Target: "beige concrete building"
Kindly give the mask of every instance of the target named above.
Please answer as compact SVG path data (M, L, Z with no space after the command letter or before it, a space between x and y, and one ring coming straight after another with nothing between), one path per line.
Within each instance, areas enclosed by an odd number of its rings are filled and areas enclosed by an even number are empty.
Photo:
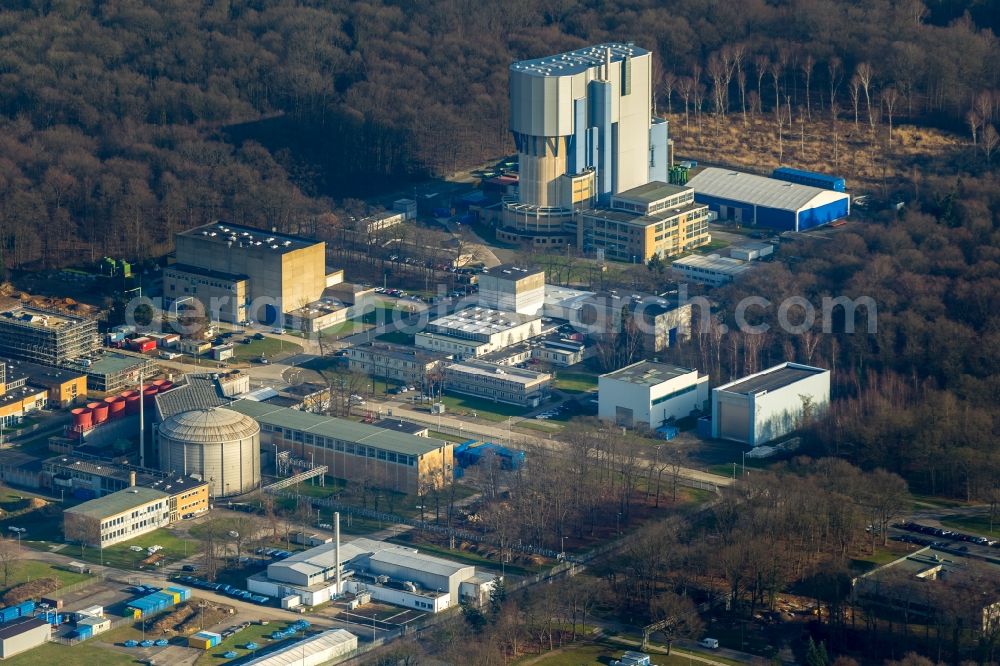
M142 487L131 487L64 510L64 533L67 540L85 543L90 546L102 548L137 537L170 524L169 493Z
M666 258L707 244L712 240L708 230L708 205L694 203L694 189L660 182L651 182L610 197L610 206L582 211L577 228L577 244L587 255L602 251L607 258L623 261L645 263L655 256Z
M534 408L538 406L548 397L553 377L547 373L475 361L446 365L444 372L445 391L465 394L505 403Z
M363 373L369 376L395 381L404 384L425 385L428 376L437 370L449 356L410 347L377 341L351 347L346 350L350 369Z
M440 318L429 323L426 330L419 332L415 335L415 345L420 348L451 355L455 360L478 357L541 335L542 331L541 317L480 307L471 307Z
M324 242L225 223L214 223L176 234L176 264L164 272L164 296L170 302L186 297L196 297L216 318L226 321L238 320L240 311L245 318L271 323L278 320L280 314L301 308L319 300L326 288L342 281L342 270L327 274ZM213 297L224 301L210 302Z
M510 264L505 264L488 269L478 276L479 291L478 296L479 305L496 310L529 315L539 315L543 307L545 292L545 272L540 269L530 269Z

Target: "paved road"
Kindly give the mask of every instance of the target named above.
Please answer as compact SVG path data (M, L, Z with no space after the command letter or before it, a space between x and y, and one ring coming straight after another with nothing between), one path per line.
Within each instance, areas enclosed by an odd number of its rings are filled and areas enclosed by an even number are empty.
M464 420L445 415L432 415L425 412L416 411L402 403L391 401L370 404L370 408L378 406L385 411L391 408L393 416L425 424L432 428L443 428L460 433L467 433L471 436L478 436L500 442L510 442L515 445L520 441L551 449L567 450L569 445L558 440L510 430L507 423L487 424L480 421ZM720 486L729 486L734 483L733 479L690 468L681 468L680 478ZM515 424L524 417L512 417L511 425Z

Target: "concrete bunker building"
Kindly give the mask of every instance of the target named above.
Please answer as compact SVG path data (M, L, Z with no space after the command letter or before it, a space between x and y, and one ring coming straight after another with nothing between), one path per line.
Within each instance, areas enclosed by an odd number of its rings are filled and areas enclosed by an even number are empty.
M807 421L825 412L830 401L830 370L786 362L712 389L712 436L754 446L768 443L796 430Z
M175 308L196 299L208 310L213 299L218 306L211 314L221 320L232 323L253 319L269 324L279 321L284 313L291 312L320 301L325 289L343 281L343 271L326 272L325 242L226 223L213 223L179 233L175 236L176 263L163 270L163 290L165 300ZM249 310L252 303L260 304L253 312Z

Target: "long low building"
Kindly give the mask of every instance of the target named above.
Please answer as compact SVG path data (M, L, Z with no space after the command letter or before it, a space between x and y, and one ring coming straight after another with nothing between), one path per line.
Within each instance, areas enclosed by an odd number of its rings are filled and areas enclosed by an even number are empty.
M714 286L720 286L736 279L753 269L753 264L737 259L712 254L707 256L691 255L671 262L671 269L674 278L679 281L689 281Z
M20 617L0 625L0 659L7 659L44 644L49 640L52 630L50 625L45 619L36 617Z
M243 662L243 666L319 666L323 664L333 663L347 657L357 650L358 637L344 629L330 629L294 642L275 650Z
M551 374L542 372L481 362L470 361L446 366L444 372L444 387L447 392L466 394L499 402L534 408L538 406L548 397L553 378Z
M496 576L476 572L473 566L422 553L416 549L365 538L357 538L339 546L332 542L320 545L269 565L266 571L248 578L247 584L249 591L276 597L298 596L304 605L313 606L326 602L344 593L369 592L374 600L429 612L439 612L462 602L480 605L488 599ZM338 565L341 578L341 589L337 588Z
M746 226L757 226L781 230L802 231L846 217L850 212L850 198L848 194L727 169L710 167L688 180L688 186L694 189L696 202L708 205L709 209L718 213L719 220L730 220Z
M830 397L830 371L824 369L786 362L715 388L712 392L712 433L714 437L756 446L775 440L795 430L826 411Z
M415 334L415 345L420 348L451 355L458 361L483 355L543 334L543 327L539 316L502 311L477 306L473 306L430 322L425 330Z
M275 446L295 452L302 458L328 467L330 477L355 481L367 479L379 486L405 493L414 493L419 488L431 485L438 486L453 477L453 443L385 429L366 424L248 400L238 400L225 407L246 415L260 423L260 446L265 452Z
M131 539L170 524L169 497L168 493L148 488L132 487L64 510L64 534L68 541L81 542L93 547L102 548Z

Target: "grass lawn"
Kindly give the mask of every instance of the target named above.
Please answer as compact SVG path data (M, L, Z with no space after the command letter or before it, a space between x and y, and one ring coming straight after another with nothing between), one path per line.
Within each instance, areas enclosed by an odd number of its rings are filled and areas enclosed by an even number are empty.
M283 353L296 354L302 352L302 346L297 344L274 338L266 337L261 340L255 340L248 344L242 344L237 340L234 344L234 352L233 361L246 361L259 358L263 356L269 359L278 354Z
M581 393L590 391L597 388L598 383L598 379L597 375L591 373L578 371L556 371L555 387L560 390L570 393Z
M290 642L302 638L302 633L297 634L295 638L282 641L272 641L270 635L273 631L286 629L289 623L273 621L267 626L254 624L226 639L216 647L207 651L194 662L196 666L205 666L226 663L233 660L226 660L222 655L231 650L238 653L237 659L243 658L253 654L244 648L247 643L254 642L259 646L255 653L260 654L262 650L281 643Z
M32 546L32 542L43 542L43 548L48 549L44 542L62 543L63 539L62 528L62 515L58 508L58 501L54 505L11 515L7 514L0 522L0 530L5 535L13 535L7 528L12 526L24 528L29 531L22 536L22 541L25 545Z
M519 406L507 404L470 396L452 395L444 395L441 400L446 406L446 413L454 415L470 415L475 414L475 418L496 422L504 421L511 416L520 416L525 412L525 408Z
M360 321L358 317L354 319L349 319L324 329L319 332L319 336L325 338L338 338L351 335L362 332L372 327Z
M547 434L559 432L562 430L562 426L552 422L549 420L540 420L526 419L519 422L514 426L517 428L523 428Z
M988 512L987 514L978 516L967 516L955 515L943 517L940 521L945 526L976 534L993 538L1000 537L1000 518L996 519L991 527Z
M68 646L55 643L47 643L29 651L5 660L5 664L10 664L14 666L50 666L55 663L64 666L90 666L97 664L104 666L114 666L137 663L136 657L113 650L101 647L93 640L73 646Z
M850 566L854 569L861 572L866 572L900 558L907 552L911 552L913 548L907 548L904 544L899 544L904 548L884 548L878 545L874 554L870 555L866 554L855 558L851 558L850 562Z
M146 548L153 545L160 545L163 549L159 551L167 560L174 561L197 553L200 545L198 541L181 539L168 529L162 528L131 540L103 549L103 565L126 569L136 568L141 560L148 556ZM69 545L62 553L92 563L102 564L102 552L96 548L86 548L81 557L78 545ZM130 546L138 546L142 548L141 552L130 551Z
M912 494L914 509L939 508L961 508L967 506L967 503L954 499L941 497L930 495L924 495Z
M90 575L77 573L57 568L47 563L31 560L22 560L13 563L11 572L5 586L0 594L19 584L42 578L50 577L59 580L63 587L91 579Z

